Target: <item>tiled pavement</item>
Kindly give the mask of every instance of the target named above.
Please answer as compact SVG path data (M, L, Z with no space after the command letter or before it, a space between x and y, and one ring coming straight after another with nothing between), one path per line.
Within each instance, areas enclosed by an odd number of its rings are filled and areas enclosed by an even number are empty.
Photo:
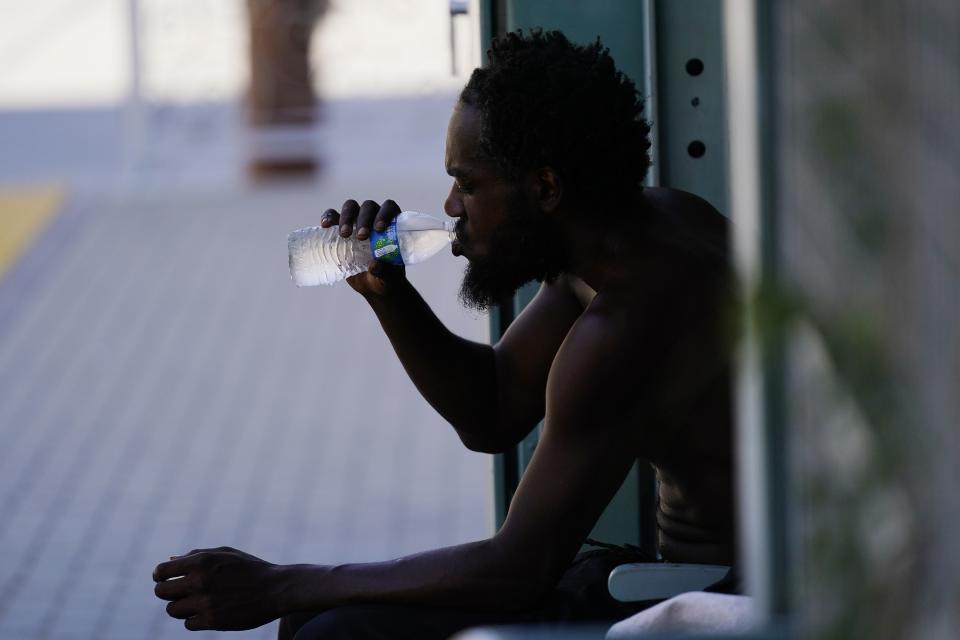
M232 545L276 562L373 560L488 535L492 525L489 458L469 453L413 389L363 301L346 286L297 290L287 278L285 237L288 230L315 222L321 210L350 196L395 197L406 207L438 212L448 182L442 171L442 133L451 98L331 105L323 132L328 165L322 180L297 187L256 189L226 180L213 189L185 188L192 170L189 158L142 177L122 193L76 189L55 221L0 282L0 640L209 637L185 632L152 595L151 569L157 562L196 547ZM454 298L461 265L446 254L411 270L411 277L444 320L462 335L485 340L485 319L460 310ZM234 637L270 638L273 625Z

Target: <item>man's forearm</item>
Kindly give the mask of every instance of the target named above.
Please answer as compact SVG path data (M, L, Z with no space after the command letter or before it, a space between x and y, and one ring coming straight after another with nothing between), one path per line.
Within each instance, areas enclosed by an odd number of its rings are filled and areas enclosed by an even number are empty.
M499 552L494 542L488 540L429 551L386 562L334 566L296 565L281 567L282 585L278 592L283 594L280 608L284 615L297 612L320 611L349 604L371 603L441 606L477 610L521 610L534 605L543 594L545 586L536 571Z
M436 316L412 285L405 280L395 286L387 298L368 297L369 302L407 373L425 399L449 422L459 431L484 436L496 429L498 423L495 354L491 346L466 340L450 332Z

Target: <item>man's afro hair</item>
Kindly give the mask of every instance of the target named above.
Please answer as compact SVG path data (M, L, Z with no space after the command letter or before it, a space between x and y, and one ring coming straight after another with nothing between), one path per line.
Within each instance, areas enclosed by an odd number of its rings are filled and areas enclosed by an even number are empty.
M477 108L481 119L480 147L483 153L496 163L504 176L516 180L529 170L546 166L553 167L561 177L565 195L580 205L610 207L631 199L642 189L642 182L649 167L649 124L641 118L643 105L633 82L617 69L608 49L599 40L587 45L572 44L562 32L535 29L527 33L513 32L495 40L488 52L488 65L475 70L461 93L460 102Z

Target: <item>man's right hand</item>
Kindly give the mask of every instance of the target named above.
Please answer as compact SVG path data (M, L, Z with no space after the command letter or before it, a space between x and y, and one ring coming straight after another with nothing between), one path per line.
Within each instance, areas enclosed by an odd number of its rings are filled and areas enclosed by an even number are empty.
M338 224L340 237L349 238L355 232L358 240L365 241L369 239L372 229L379 231L385 230L389 224L402 210L393 200L387 200L381 205L371 200L367 200L360 204L355 200L351 199L346 201L338 212L334 209L327 209L321 217L321 226L326 229ZM367 298L386 296L400 281L405 280L405 267L390 265L371 259L367 271L350 277L346 280L352 288Z

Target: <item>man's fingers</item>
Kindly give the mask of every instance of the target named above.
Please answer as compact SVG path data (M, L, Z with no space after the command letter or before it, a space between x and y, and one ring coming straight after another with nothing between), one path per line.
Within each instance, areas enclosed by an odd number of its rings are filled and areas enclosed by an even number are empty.
M166 606L166 612L171 617L179 619L186 619L204 612L208 604L205 597L201 596L192 596L190 597L171 602Z
M204 556L199 553L191 552L192 553L157 565L153 573L153 578L155 582L160 582L174 578L184 576L192 569L199 566Z
M386 229L391 220L401 213L400 207L392 200L388 199L383 203L378 212L373 223L373 228L378 231L382 231Z
M323 228L328 228L339 223L339 213L334 209L328 209L321 215L320 226Z
M337 225L339 233L342 237L350 237L356 228L358 240L365 240L369 238L372 228L382 232L388 225L401 211L398 205L392 200L386 200L382 206L371 200L365 200L361 206L356 200L350 199L345 201L339 213L333 209L326 210L321 217L321 227L327 228Z
M356 222L357 232L357 239L364 240L369 238L370 230L374 217L380 211L380 205L372 200L367 200L361 205Z
M189 618L185 620L184 625L186 629L191 631L212 630L216 628L213 623L211 615L206 614L201 614Z
M341 237L349 237L352 233L354 224L358 215L360 207L356 201L351 199L345 202L341 209L339 220L339 229Z
M159 582L155 585L155 595L161 599L170 601L183 599L193 594L197 591L197 582L189 577L182 577Z

